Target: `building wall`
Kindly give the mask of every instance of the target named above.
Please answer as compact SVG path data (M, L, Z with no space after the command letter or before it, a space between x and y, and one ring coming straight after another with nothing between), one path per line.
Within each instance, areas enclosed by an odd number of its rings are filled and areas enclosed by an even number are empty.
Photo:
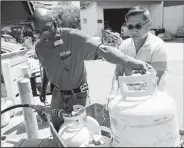
M102 6L104 9L117 8L130 8L138 5L140 6L147 7L145 8L149 9L149 4L142 3L136 2L132 3L130 2L116 1L112 1L108 2L98 2L98 5Z
M96 36L102 37L102 33L101 32L104 27L104 18L103 11L103 7L102 7L99 5L97 5L97 12L98 16L97 14L97 20L102 20L102 23L97 23L97 32Z
M176 34L177 25L178 26L184 26L184 5L179 5L181 6L176 6L164 7L164 20L163 18L164 22L163 20L164 24L164 28L166 29L166 31L172 32L170 33Z
M97 35L101 37L102 35L101 31L104 27L104 13L103 9L117 9L122 8L120 9L125 8L130 8L135 6L139 4L137 3L129 3L123 2L125 3L121 2L117 2L119 1L114 2L110 1L111 2L99 2L97 6L98 10L97 8L98 12L97 11L98 16L98 19L101 19L103 23L101 24L97 24L98 26L98 33ZM145 4L141 4L141 6L146 8L149 9L149 5Z
M95 36L97 35L97 7L96 3L92 3L88 8L80 11L81 24L81 28L83 31L92 35Z
M149 5L149 9L152 19L152 28L157 28L161 27L162 29L163 25L163 2L160 4L151 4Z
M92 23L83 24L81 21L81 29L92 33L96 36L100 36L101 38L101 29L105 28L104 27L104 14L103 9L107 9L124 8L130 8L139 5L146 8L150 11L152 17L153 23L152 28L159 27L159 26L162 27L163 13L163 3L155 3L157 4L152 3L148 3L142 2L143 3L138 2L134 2L118 1L110 1L106 2L102 1L96 3L91 6L89 6L86 10L82 10L81 13L81 20L82 22L84 17L88 19ZM97 20L102 20L102 23L97 23ZM96 19L95 17L96 15ZM92 14L94 15L91 15Z

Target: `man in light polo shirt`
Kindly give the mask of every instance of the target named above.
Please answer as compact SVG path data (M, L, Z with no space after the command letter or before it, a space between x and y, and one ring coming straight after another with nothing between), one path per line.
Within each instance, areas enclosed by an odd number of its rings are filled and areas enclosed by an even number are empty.
M144 73L148 69L149 65L142 61L137 60L122 53L117 49L113 47L107 46L102 45L87 34L81 31L76 29L62 28L58 28L57 24L56 19L53 19L52 12L44 8L40 8L35 10L33 17L33 24L34 28L41 36L41 40L36 44L35 49L37 55L40 62L44 69L43 74L41 97L41 102L45 102L46 88L49 80L54 86L51 103L51 108L59 109L63 109L67 112L71 112L73 105L78 104L85 106L88 94L88 87L86 77L86 69L84 64L84 60L95 60L98 56L104 57L108 61L115 64L127 65L130 68L141 69ZM56 117L52 116L52 121L55 128L58 131L63 121L61 118Z
M149 30L151 26L151 19L150 14L148 10L139 6L137 6L129 10L125 17L126 23L127 28L128 28L130 35L131 38L129 38L123 41L119 48L121 52L134 58L140 60L142 60L148 63L156 70L157 74L158 82L157 80L158 89L162 91L166 90L165 89L166 83L167 60L167 54L166 50L164 46L164 41L160 38L150 33ZM131 71L127 71L125 67L121 65L118 64L116 67L114 76L112 82L112 87L110 97L109 95L108 100L113 99L116 95L118 91L119 87L118 81L118 77L124 75L129 75Z

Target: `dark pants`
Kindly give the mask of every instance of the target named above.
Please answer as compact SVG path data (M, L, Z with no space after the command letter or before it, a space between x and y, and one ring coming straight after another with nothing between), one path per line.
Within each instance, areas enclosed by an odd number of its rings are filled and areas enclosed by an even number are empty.
M58 90L54 88L53 91L51 103L51 106L50 107L54 109L63 109L67 112L71 112L73 109L73 105L78 105L76 104L86 106L89 102L88 103L89 98L88 96L88 92L84 92L84 93L81 92L76 94L68 95L62 95ZM62 118L54 116L51 116L51 121L53 124L57 132L58 131L59 131L60 126L63 124L64 120Z

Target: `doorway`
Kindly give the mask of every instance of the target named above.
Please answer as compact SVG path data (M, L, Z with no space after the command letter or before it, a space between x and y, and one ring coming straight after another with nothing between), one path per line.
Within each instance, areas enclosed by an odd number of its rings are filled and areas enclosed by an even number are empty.
M121 31L121 27L125 22L125 16L130 9L131 8L123 8L119 9L104 9L104 29L110 29L111 31L120 33Z

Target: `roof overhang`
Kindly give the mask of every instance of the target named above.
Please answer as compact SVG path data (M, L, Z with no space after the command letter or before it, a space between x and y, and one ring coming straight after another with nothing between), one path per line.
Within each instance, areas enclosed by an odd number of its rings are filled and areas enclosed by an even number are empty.
M116 3L127 4L138 4L136 3L143 4L159 4L163 1L156 1L158 0L154 1L145 1L147 0L143 1L145 0L140 1L130 0L126 1L128 0L124 1L126 0L93 0L99 3L110 3L108 2L112 3Z

